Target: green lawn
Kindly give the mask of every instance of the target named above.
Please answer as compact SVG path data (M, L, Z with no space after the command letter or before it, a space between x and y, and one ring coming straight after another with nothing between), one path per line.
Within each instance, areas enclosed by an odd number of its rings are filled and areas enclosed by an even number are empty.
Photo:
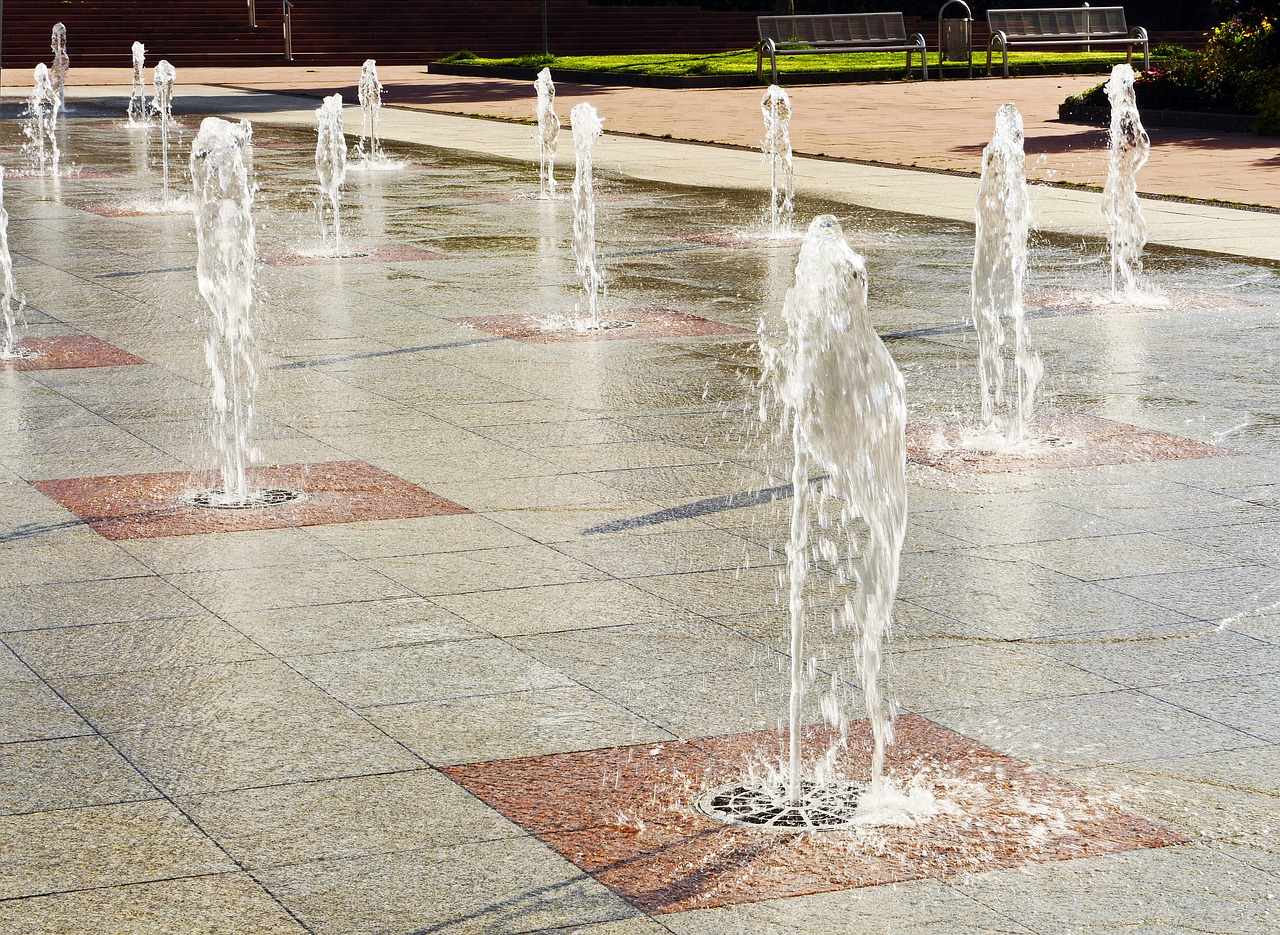
M652 75L682 76L755 74L756 54L754 48L720 53L583 56L548 56L534 55L515 58L480 58L465 51L446 58L443 62L483 66L538 68L545 66L561 69ZM781 56L778 60L779 73L899 71L904 69L905 53L865 53ZM1108 66L1126 60L1123 52L1060 53L1048 52L1014 52L1009 55L1010 66L1038 66L1050 71L1058 67L1087 65ZM975 54L975 67L985 67L985 52ZM937 66L938 52L928 52L930 70ZM993 71L998 73L999 57L993 60ZM918 56L913 56L913 67L918 71ZM961 66L948 63L948 68Z

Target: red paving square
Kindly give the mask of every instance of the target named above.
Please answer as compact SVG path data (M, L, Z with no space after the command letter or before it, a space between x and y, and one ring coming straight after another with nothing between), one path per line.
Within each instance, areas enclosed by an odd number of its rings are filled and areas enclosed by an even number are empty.
M312 255L286 249L275 249L263 251L262 258L267 265L279 267L389 263L442 260L448 258L446 254L410 245L400 244L382 244L374 245L352 244L344 248L352 254L339 257Z
M782 761L786 736L773 731L446 767L443 771L492 807L647 914L660 914L721 906L1187 843L1181 834L1124 811L1051 774L1037 770L919 716L907 715L897 720L897 741L888 754L890 776L914 777L954 808L917 825L876 827L809 834L763 831L725 825L695 812L691 804L704 790L741 778L750 758ZM837 762L843 774L855 780L869 778L870 732L866 722L856 722ZM806 746L829 737L827 728L806 728Z
M33 481L31 485L72 512L107 539L117 540L269 529L468 513L467 509L362 461L342 461L255 468L250 475L255 486L286 487L304 491L307 499L279 506L240 510L203 508L180 503L180 495L217 485L216 473L174 472Z
M0 366L22 371L36 371L58 369L76 369L146 364L145 360L90 335L68 335L45 338L26 338L16 342L16 347L36 352L36 356L22 359L0 361Z
M742 328L706 319L670 308L650 307L611 309L601 317L606 323L625 323L621 326L607 327L600 330L555 330L540 320L524 315L497 315L457 318L452 320L476 329L529 344L661 338L738 335L753 333Z
M906 428L908 458L913 462L953 473L978 474L1020 472L1029 469L1061 469L1230 456L1235 452L1206 443L1082 414L1056 414L1035 419L1031 435L1048 437L1056 441L1027 454L980 452L965 446L960 438L977 433L978 422L910 423Z

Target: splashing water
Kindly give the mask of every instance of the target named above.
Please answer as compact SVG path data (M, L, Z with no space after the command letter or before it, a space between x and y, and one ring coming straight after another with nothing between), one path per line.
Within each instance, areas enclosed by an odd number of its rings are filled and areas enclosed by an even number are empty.
M132 85L128 108L128 118L129 126L134 127L145 126L148 122L146 104L146 93L144 73L145 48L142 42L134 41L131 48L132 60Z
M971 285L971 311L979 342L979 368L982 422L989 433L1004 435L1014 443L1021 441L1034 414L1035 394L1044 369L1039 355L1030 349L1030 335L1022 296L1028 261L1028 236L1033 221L1025 172L1023 117L1011 102L998 108L992 140L983 151L982 173L975 210L975 247ZM1005 425L996 408L1006 401L1004 345L1004 321L1011 321L1014 339L1013 361L1018 383L1013 395L1011 424Z
M1134 85L1135 76L1132 66L1118 63L1113 69L1105 88L1111 107L1108 173L1103 192L1103 213L1108 223L1111 257L1111 288L1113 294L1137 295L1141 293L1142 254L1147 238L1147 230L1137 193L1136 175L1148 159L1150 140L1142 125L1136 104Z
M537 98L536 111L539 157L540 197L544 199L554 199L556 195L555 166L558 140L561 124L554 110L555 88L549 68L543 68L538 74L535 81L535 87Z
M586 319L579 313L579 323L593 329L600 328L598 300L604 276L596 264L595 235L595 207L593 185L593 149L603 130L603 120L592 105L584 102L576 105L570 112L576 162L573 186L574 215L573 222L573 248L577 272L583 286L588 312Z
M3 195L4 167L0 167L0 311L3 315L5 330L4 340L0 345L0 360L11 360L34 356L15 347L14 329L26 302L18 295L13 272L12 261L8 241L8 213L4 206ZM17 308L13 307L16 300Z
M57 117L60 106L56 88L46 65L40 63L35 66L33 78L33 88L24 113L26 121L22 131L27 140L22 149L31 156L34 167L43 175L51 168L53 176L58 174L60 154L56 138Z
M358 88L358 99L362 112L362 132L356 148L357 159L367 163L380 163L386 161L379 135L380 110L382 105L382 93L384 88L379 79L375 59L368 59L363 63ZM368 142L368 152L364 151Z
M159 116L161 129L162 167L163 183L163 202L167 206L169 198L169 134L172 116L172 91L176 76L176 69L166 60L160 60L153 71L154 96L151 107Z
M761 151L769 166L771 191L770 208L770 228L773 233L782 233L790 230L794 212L794 168L789 132L791 105L789 97L784 90L775 85L770 85L761 101L765 133Z
M334 256L342 256L340 213L341 190L346 178L346 149L343 125L343 104L341 94L335 94L323 99L322 106L316 110L317 122L317 142L315 160L320 193L319 218L322 239L325 235L325 202L329 207L334 235Z
M53 26L51 37L52 62L51 71L60 107L65 110L66 104L65 92L66 80L69 69L69 57L66 50L67 42L67 33L65 25L60 22Z
M786 792L790 804L798 805L805 788L800 746L802 704L809 661L804 641L808 609L804 594L811 554L831 562L840 585L857 587L831 619L838 631L857 633L855 656L874 741L871 796L882 797L887 782L883 774L886 745L892 742L891 706L879 685L882 646L889 630L906 519L905 434L906 407L904 379L874 329L867 311L867 282L864 260L847 244L837 218L824 214L810 224L781 314L786 333L774 336L761 324L760 338L766 394L780 406L779 432L789 432L793 449L791 529L786 551L791 635L790 743ZM836 683L821 707L830 724L846 727ZM810 484L811 477L827 474L823 485ZM832 778L819 769L818 784Z
M246 468L261 456L251 443L254 417L253 397L257 386L256 347L251 325L256 250L253 216L253 189L245 165L245 151L249 143L243 128L217 118L204 118L192 147L190 165L195 201L195 222L198 248L197 271L199 290L210 310L205 342L206 359L211 372L212 410L211 436L220 461L221 486L213 495L223 505L251 502L252 493L246 477Z

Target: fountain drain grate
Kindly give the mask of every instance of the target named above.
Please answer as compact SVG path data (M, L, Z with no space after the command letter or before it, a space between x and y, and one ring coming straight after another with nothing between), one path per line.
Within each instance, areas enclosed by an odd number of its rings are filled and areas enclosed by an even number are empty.
M0 350L0 362L25 360L29 360L39 356L38 352L32 349L23 347L16 346L6 352Z
M695 802L695 809L707 817L728 824L782 832L822 831L846 829L854 826L857 801L863 790L863 785L843 781L818 785L812 782L802 782L802 802L797 805L789 804L780 791L738 783L712 788Z
M226 499L226 493L220 488L196 491L184 494L179 500L186 505L215 509L241 510L274 507L307 500L308 494L290 487L252 488L244 499L236 500Z

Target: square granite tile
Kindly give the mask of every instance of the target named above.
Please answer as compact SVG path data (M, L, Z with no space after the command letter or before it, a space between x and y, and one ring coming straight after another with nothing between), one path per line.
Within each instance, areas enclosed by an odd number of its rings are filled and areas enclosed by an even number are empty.
M210 509L186 504L179 499L188 492L216 486L216 475L183 472L75 478L32 482L35 487L80 517L107 539L126 539L279 528L384 519L464 513L466 509L362 461L283 465L253 470L251 480L258 485L299 489L307 494L306 498L277 506L247 509Z
M1005 867L1013 867L1185 843L1185 837L1118 808L1051 774L1043 773L917 716L899 719L897 744L890 749L889 772L901 780L914 776L951 805L924 822L812 834L765 831L721 824L694 811L693 799L719 784L741 780L751 756L777 763L784 754L784 737L774 731L640 747L621 748L448 767L444 772L647 914L660 914ZM837 760L839 772L859 779L869 775L870 728L859 722ZM832 739L825 729L806 730L806 743Z
M99 736L81 736L50 740L0 744L0 815L52 810L160 798L159 793L139 775L137 771Z

